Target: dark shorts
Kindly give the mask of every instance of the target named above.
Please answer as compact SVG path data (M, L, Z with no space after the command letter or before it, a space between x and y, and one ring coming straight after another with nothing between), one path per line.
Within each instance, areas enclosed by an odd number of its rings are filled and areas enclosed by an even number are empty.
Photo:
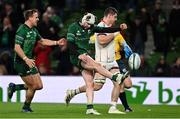
M16 71L19 75L23 77L24 76L26 76L39 73L37 67L29 68L27 64L24 63L26 62L15 62L14 65L14 67Z
M79 59L78 56L72 55L71 54L70 59L71 63L75 66L79 68L80 72L81 71L84 69L81 64L82 60ZM90 55L88 53L84 53L87 54L89 56L93 59L94 59L95 55L94 54Z
M75 66L79 68L80 72L81 71L84 69L81 65L81 61L83 61L79 59L78 56L71 56L70 59L71 63Z

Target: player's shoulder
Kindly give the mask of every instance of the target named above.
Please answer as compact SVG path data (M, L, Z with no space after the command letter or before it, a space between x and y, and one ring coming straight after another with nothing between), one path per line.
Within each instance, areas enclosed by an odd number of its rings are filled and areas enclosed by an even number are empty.
M70 24L68 28L69 33L70 32L74 32L78 29L79 25L78 22L73 22L75 23Z
M18 28L17 31L21 30L25 28L24 25L25 24L21 24Z
M18 28L16 32L17 33L22 33L20 34L25 33L26 29L27 29L25 25L26 24L21 24Z
M98 23L98 26L101 27L106 27L106 24L105 23L101 21L101 22Z
M117 38L119 40L124 40L124 38L120 32L119 34L117 34L115 38Z

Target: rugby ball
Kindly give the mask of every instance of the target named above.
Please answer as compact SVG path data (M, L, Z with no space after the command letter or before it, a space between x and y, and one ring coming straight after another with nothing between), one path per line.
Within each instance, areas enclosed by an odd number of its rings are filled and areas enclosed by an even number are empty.
M136 70L139 69L141 62L141 60L139 54L135 53L132 53L129 58L128 60L128 64L129 66L132 70Z

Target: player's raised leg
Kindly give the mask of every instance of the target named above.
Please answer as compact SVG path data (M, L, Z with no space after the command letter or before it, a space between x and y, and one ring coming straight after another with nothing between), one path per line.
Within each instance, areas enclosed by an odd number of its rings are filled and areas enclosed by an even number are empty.
M119 84L123 82L123 81L128 75L129 74L125 74L115 73L113 74L106 69L99 63L98 63L95 61L89 56L85 54L83 54L79 56L79 60L80 59L84 62L80 64L82 64L82 67L86 68L84 69L94 70L100 74L110 79L119 83Z

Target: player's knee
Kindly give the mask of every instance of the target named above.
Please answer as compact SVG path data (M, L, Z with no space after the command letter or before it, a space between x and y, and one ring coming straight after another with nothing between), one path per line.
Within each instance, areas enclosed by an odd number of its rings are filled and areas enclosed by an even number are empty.
M93 89L94 87L94 83L87 83L87 85L86 85L88 89Z
M130 89L132 86L132 84L129 84L125 85L125 88Z
M43 85L38 85L37 90L39 90L43 89Z
M101 83L96 83L94 86L94 91L99 91L103 86L103 84Z
M37 84L33 86L33 89L36 90L40 90L44 87L43 86L42 84Z
M132 87L132 80L131 82L130 78L127 78L124 82L124 87L128 89Z

